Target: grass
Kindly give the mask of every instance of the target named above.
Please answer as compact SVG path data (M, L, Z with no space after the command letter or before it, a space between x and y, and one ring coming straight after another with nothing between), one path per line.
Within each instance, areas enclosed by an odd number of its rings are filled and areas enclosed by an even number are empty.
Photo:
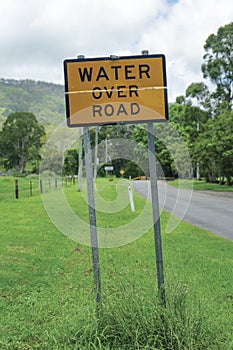
M47 215L39 195L27 198L0 200L1 211L0 258L2 268L0 272L1 289L0 296L1 319L0 332L0 350L39 350L114 349L203 350L233 350L232 316L233 296L233 266L232 253L233 243L184 222L172 233L163 235L163 251L165 275L166 308L162 307L157 296L154 244L152 229L139 239L122 247L99 250L102 288L102 303L98 320L96 316L95 294L93 284L91 249L74 242L58 231ZM131 213L128 206L119 213L111 214L97 213L98 224L104 226L111 225L116 226L132 219L141 212L144 202L142 197L135 195L136 213ZM88 220L87 208L81 194L77 192L76 186L69 186L64 188L67 200L77 213ZM117 198L116 183L102 179L97 184L98 193L108 202ZM169 218L169 213L162 213L161 224L163 233Z
M201 181L196 180L192 180L176 179L177 180L169 181L169 184L174 186L186 189L191 189L191 186L193 186L193 189L196 190L203 190L203 191L207 190L229 192L233 192L233 186L227 186L226 184L222 185L217 183L209 183L205 181L199 180Z

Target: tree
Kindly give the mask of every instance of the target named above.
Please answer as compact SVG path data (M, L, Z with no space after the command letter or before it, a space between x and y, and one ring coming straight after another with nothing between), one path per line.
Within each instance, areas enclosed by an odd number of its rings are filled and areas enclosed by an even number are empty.
M161 176L165 175L167 177L171 177L175 175L172 169L172 158L165 144L160 140L156 137L155 138L155 139L156 158L161 167L163 174L159 174L157 175ZM141 152L144 159L148 159L148 134L147 130L144 126L140 125L139 125L134 129L133 133L133 137L135 141L136 141L138 145L136 150L134 151L137 152ZM167 137L165 124L160 125L159 123L154 126L155 129L156 127L156 133L161 134L162 134ZM149 168L146 175L150 176L149 175ZM159 165L157 170L160 168ZM145 147L140 147L140 146L144 146Z
M204 45L205 55L203 56L204 62L201 67L204 79L209 79L213 86L215 86L215 90L211 91L205 83L199 82L190 84L186 90L186 96L188 102L200 106L213 115L211 116L223 114L227 111L232 111L233 87L232 83L233 79L233 21L231 23L219 28L216 35L212 34L208 37Z
M199 162L202 175L204 175L208 181L216 181L219 176L227 178L228 185L231 183L231 177L233 173L232 162L232 120L233 116L231 112L233 95L232 93L233 69L233 21L231 23L219 28L216 35L212 33L207 39L204 46L205 54L203 58L204 62L202 66L203 77L209 80L215 88L212 92L204 82L192 83L186 90L186 97L189 104L198 106L206 111L208 115L207 119L200 120L200 114L195 116L198 123L198 136L193 138L193 149L194 159Z
M60 176L62 175L62 171L63 157L58 147L55 143L48 142L45 148L42 153L42 160L40 163L40 174L42 174L48 176L54 176L55 174Z
M198 160L195 151L195 145L197 141L198 134L204 130L208 121L210 117L209 113L196 106L193 106L188 103L182 104L175 103L170 106L169 111L170 121L173 126L177 131L182 139L186 147L189 152L192 163L193 169L196 169L196 165ZM177 147L177 158L179 158L179 150Z
M233 174L233 147L232 143L233 127L233 112L229 113L225 113L225 115L220 115L215 118L214 121L215 126L214 131L214 141L216 145L216 151L218 155L218 164L220 172L220 176L224 179L226 176L227 185L231 186L231 178Z
M216 35L212 34L208 37L204 46L205 52L204 58L204 62L202 65L202 70L204 78L209 78L212 83L216 85L216 89L212 96L218 101L218 104L223 104L223 107L228 110L231 110L232 106L232 97L233 65L233 21L231 23L219 28Z
M210 112L210 114L212 110L211 101L211 95L207 85L202 82L198 83L192 83L191 86L190 84L186 90L186 97L187 97L190 104L195 104L199 106L199 107L203 107L205 110Z
M195 147L195 153L201 167L203 175L205 176L207 181L212 182L216 181L217 177L221 177L223 180L226 176L228 186L231 184L231 177L233 173L233 149L232 145L233 123L233 113L228 112L223 115L216 116L215 118L209 119L204 130L199 134Z
M65 175L77 175L78 173L78 166L79 162L77 149L75 148L73 149L68 149L66 153L65 160L64 158L63 173Z
M22 174L28 161L39 161L41 155L39 154L42 143L41 138L45 135L45 131L43 126L39 124L36 118L32 113L26 112L17 112L9 115L3 125L2 130L0 134L0 154L4 161L4 165L6 169L14 169L21 174Z

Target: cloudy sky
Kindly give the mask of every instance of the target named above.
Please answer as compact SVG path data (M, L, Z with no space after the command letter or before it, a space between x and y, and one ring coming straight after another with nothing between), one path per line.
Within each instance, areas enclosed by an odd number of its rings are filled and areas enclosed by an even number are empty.
M63 84L63 60L67 58L73 58L82 53L87 57L109 56L110 54L127 55L140 54L142 49L148 49L151 54L162 53L166 55L169 102L175 101L176 96L184 94L186 87L192 82L202 80L202 75L200 69L204 52L203 48L205 41L210 34L216 33L219 27L229 23L233 20L233 11L232 0L90 0L0 0L0 78L30 79L41 80Z

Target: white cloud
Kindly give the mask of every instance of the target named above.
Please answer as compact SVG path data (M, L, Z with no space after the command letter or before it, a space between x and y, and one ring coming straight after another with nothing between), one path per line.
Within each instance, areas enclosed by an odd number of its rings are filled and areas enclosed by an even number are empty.
M63 83L63 70L62 63L65 58L75 57L78 53L88 56L107 56L112 53L124 55L140 54L141 49L147 48L152 53L165 53L167 60L167 68L169 95L169 100L174 102L175 96L183 94L189 83L202 79L200 68L202 61L204 42L211 33L216 33L218 28L232 21L233 11L231 0L176 0L76 0L11 0L0 2L0 19L0 77L21 79L25 78Z

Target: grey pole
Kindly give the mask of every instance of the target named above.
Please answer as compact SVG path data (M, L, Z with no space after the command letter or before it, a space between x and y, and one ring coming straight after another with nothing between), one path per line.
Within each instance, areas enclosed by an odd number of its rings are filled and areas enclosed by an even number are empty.
M164 276L163 270L162 247L161 233L160 224L159 201L158 197L157 174L156 164L155 147L154 143L155 139L153 129L153 125L152 121L147 123L148 129L148 142L149 164L150 177L151 191L152 207L153 215L154 237L156 256L157 277L158 281L158 289L163 303L165 304Z
M197 161L196 168L196 179L199 180L200 180L200 174L199 165L199 161ZM197 132L199 132L199 122L197 122Z
M83 139L82 132L82 128L79 128L78 131L78 144L79 160L78 177L78 191L80 192L82 189L82 172L83 164L82 153Z
M155 145L155 140L153 126L153 122L147 122L148 138L148 146L149 166L150 176L151 192L152 206L153 218L154 234L154 238L156 257L156 263L157 273L158 287L160 298L164 306L166 304L165 299L164 279L163 264L162 251L161 228L160 224L159 201L158 197L157 174L156 160ZM148 55L150 51L146 50L142 50L142 55Z
M98 317L98 308L101 301L101 293L100 272L98 250L97 226L96 225L96 215L94 195L93 175L92 168L92 157L90 139L90 131L88 127L84 127L84 139L85 155L86 177L88 197L89 221L90 219L90 233L92 252L92 258L94 278L94 283L96 292L97 312Z
M94 167L94 181L96 180L97 176L97 165L98 149L98 126L96 126L95 129L95 152Z
M105 138L105 163L109 162L108 161L108 151L107 146L108 148L107 142L107 138ZM108 171L106 169L106 177L108 175Z
M79 192L82 191L82 173L83 165L82 152L83 142L83 138L82 131L83 133L83 128L78 128L78 134L79 142L78 140L79 156L79 160L78 177L78 190ZM82 60L85 59L85 55L78 55L77 58Z

